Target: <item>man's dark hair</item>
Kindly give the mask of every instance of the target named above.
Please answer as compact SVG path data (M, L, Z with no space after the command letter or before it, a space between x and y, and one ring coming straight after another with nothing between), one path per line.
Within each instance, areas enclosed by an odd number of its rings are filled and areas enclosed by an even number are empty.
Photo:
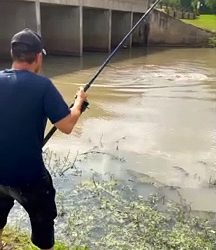
M11 56L13 61L24 62L31 64L34 62L38 53L29 51L28 47L26 45L17 43L17 44L13 46L11 52Z

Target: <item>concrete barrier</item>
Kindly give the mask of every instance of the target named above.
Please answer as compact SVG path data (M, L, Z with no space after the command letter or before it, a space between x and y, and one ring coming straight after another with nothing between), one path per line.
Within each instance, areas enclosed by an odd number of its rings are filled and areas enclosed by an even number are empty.
M98 9L88 8L83 8L83 47L84 51L92 51L105 52L109 52L111 49L111 25L112 19L111 14L111 10Z
M40 0L41 3L50 4L62 5L71 6L80 6L92 8L107 9L123 11L132 12L145 12L149 5L151 0ZM35 0L34 0L22 0L20 1L35 2Z
M183 12L181 11L177 11L176 14L176 18L178 19L182 19L183 17Z
M78 7L58 5L41 5L41 26L42 36L45 43L45 48L46 46L48 52L52 54L71 55L76 55L81 56L83 51L82 40L82 7Z
M132 0L44 0L0 0L0 7L1 11L0 18L0 52L1 58L9 54L10 44L10 40L13 34L26 27L32 28L34 30L41 31L48 52L52 54L69 55L75 55L82 56L83 50L88 51L96 51L107 52L111 51L111 47L115 47L130 29L142 16L147 6L148 1L134 0L134 5ZM190 25L188 25L172 17L161 11L156 10L136 29L124 47L139 46L194 46L205 46L212 34ZM182 18L180 11L174 14L178 18ZM192 18L191 13L186 13L186 17ZM97 6L97 8L91 8L85 6ZM134 11L134 10L140 7L140 11ZM142 9L140 4L143 3Z
M133 35L132 45L136 47L146 47L148 42L149 26L149 19L145 19L140 25L134 32ZM143 14L141 13L134 13L133 18L133 25L135 25L139 19L140 19Z
M123 38L129 31L132 27L133 23L133 14L129 12L112 11L112 36L111 45L112 47L116 47ZM131 47L132 45L132 35L125 44L125 47Z
M150 25L150 29L148 43L151 46L187 46L194 47L207 46L209 38L213 35L211 32L207 32L203 30L193 26L189 24L186 24L179 20L171 17L155 9L151 16Z
M189 13L189 19L195 19L195 14L193 13Z
M1 0L0 3L0 56L3 57L8 57L10 52L10 41L13 35L17 32L27 27L31 28L32 29L37 30L36 13L36 7L35 3L27 2L11 1L5 0Z

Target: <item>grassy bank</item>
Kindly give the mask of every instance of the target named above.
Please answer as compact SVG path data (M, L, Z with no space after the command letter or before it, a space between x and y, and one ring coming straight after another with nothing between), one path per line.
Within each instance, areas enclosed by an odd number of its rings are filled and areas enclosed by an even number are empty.
M17 230L7 228L4 233L3 240L5 242L8 244L8 248L9 248L12 250L36 250L39 248L34 247L31 243L28 235L24 233L22 233ZM56 250L87 250L87 248L79 247L70 248L61 243L57 242L55 249Z
M58 236L62 235L62 241L69 246L57 243L55 250L83 250L88 248L73 247L74 245L79 246L87 246L92 250L114 250L147 250L151 249L158 250L171 250L175 249L190 250L216 250L216 231L208 222L192 216L190 212L190 208L184 204L178 205L166 200L162 197L154 195L147 200L145 200L129 187L124 185L120 185L114 182L98 182L94 181L91 183L87 183L80 186L70 194L73 198L73 203L70 208L66 207L67 201L69 194L65 195L66 201L63 198L59 204L59 217L61 221L66 221L62 225L62 232L59 231ZM3 239L11 243L14 250L37 250L31 244L27 236L10 230L9 229ZM58 227L61 227L60 223L56 223Z
M214 32L216 32L216 15L202 15L198 17L196 18L198 19L191 20L183 19L182 21L186 23L191 24L198 27Z

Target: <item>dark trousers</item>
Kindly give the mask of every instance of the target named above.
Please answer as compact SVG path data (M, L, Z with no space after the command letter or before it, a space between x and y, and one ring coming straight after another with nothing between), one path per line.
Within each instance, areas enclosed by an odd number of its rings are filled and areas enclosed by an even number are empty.
M54 243L54 220L57 215L55 200L55 191L50 174L46 169L41 177L36 183L32 184L26 184L21 187L14 187L4 186L0 185L0 229L4 228L7 222L7 218L10 211L14 204L15 199L23 206L27 212L30 218L32 230L32 237L31 237L33 244L42 249L48 249L53 247Z

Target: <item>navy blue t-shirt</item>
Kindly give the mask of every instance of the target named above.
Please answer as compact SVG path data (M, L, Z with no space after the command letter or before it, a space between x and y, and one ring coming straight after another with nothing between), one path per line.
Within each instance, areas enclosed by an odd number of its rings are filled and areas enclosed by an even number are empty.
M41 175L45 168L42 157L42 147L47 119L48 117L53 124L70 114L70 110L61 95L49 79L25 70L6 70L0 72L0 184L14 186L36 181Z

